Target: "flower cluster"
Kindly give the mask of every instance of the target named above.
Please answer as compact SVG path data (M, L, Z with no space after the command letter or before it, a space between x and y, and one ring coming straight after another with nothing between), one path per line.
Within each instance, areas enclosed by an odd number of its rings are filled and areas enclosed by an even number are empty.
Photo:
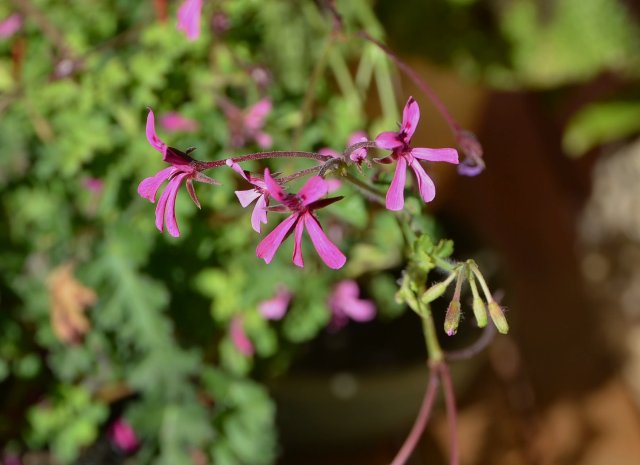
M164 161L170 165L151 177L144 179L138 187L138 194L152 202L156 202L157 191L164 182L169 181L156 206L156 227L162 232L166 224L168 233L176 237L180 234L176 220L175 207L177 192L184 181L195 205L201 208L193 186L193 181L214 184L218 182L201 173L205 169L228 166L250 184L251 188L234 192L243 208L255 202L251 218L251 226L260 234L263 225L268 223L268 212L289 213L287 217L276 226L257 246L256 255L267 263L271 262L280 246L288 236L294 235L293 264L303 268L302 239L305 229L321 260L330 268L339 269L346 263L346 257L325 233L317 217L317 211L343 198L327 196L336 180L324 180L330 166L342 166L344 173L352 164L360 170L363 164L371 165L367 159L368 149L375 148L392 151L390 155L373 160L380 164L396 163L395 174L386 195L386 208L394 211L403 209L407 166L413 170L420 196L426 203L435 198L435 185L422 166L422 161L458 163L458 152L452 148L417 148L410 145L420 118L418 103L411 96L404 107L402 123L398 132L383 132L376 137L374 142L368 141L365 132L356 132L349 138L349 145L343 154L324 148L319 153L303 152L263 152L212 162L200 162L190 156L194 149L188 149L184 152L168 146L156 135L153 111L149 111L146 130L147 138L152 147L161 153ZM271 100L264 98L244 113L225 99L220 97L219 101L228 119L232 145L240 146L253 139L263 148L272 144L271 137L262 131L265 118L272 108ZM286 177L274 176L268 168L259 176L240 167L240 161L294 156L319 160L321 164ZM167 113L160 122L168 130L197 130L197 124L174 113ZM288 193L283 186L291 180L306 174L313 174L297 193ZM180 9L195 8L197 2L186 1ZM369 315L364 309L360 315ZM359 308L356 304L349 311Z

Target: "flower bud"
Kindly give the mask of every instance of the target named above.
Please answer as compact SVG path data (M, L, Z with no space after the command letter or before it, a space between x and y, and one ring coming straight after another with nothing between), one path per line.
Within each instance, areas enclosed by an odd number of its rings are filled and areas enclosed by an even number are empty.
M444 324L444 329L447 335L451 336L456 334L458 326L460 321L461 315L461 306L459 300L453 300L449 305L446 314Z
M508 323L500 306L496 302L492 300L488 305L489 313L493 322L497 329L500 333L504 334L508 333L509 329Z
M478 327L482 328L486 326L488 321L487 318L487 314L486 307L483 300L478 296L473 297L473 311Z
M454 272L450 274L448 278L444 281L435 284L425 291L421 298L421 303L427 304L441 297L455 277L458 274Z

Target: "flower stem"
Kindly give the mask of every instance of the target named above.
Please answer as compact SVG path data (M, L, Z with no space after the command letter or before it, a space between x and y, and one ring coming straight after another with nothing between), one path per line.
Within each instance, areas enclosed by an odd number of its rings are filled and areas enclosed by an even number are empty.
M419 313L421 317L423 326L423 332L428 352L428 358L431 365L441 363L444 358L443 356L443 352L438 340L437 333L431 310L429 304L424 304L418 298Z
M459 449L457 429L457 413L454 390L449 369L445 363L442 363L439 368L441 377L449 430L450 452L450 465L459 465Z
M355 186L357 188L366 196L371 200L376 202L382 205L386 205L386 201L384 195L374 187L347 173L345 179Z
M457 138L459 132L462 128L456 121L449 112L447 108L434 91L424 80L419 77L417 73L386 46L372 37L366 31L360 31L357 35L375 45L385 53L415 84L427 97L432 102L447 124L455 137Z
M313 152L293 151L273 151L271 152L261 152L238 156L225 159L207 162L197 161L197 169L200 171L206 169L221 167L226 165L226 161L230 160L237 163L254 160L276 158L304 158L325 161L332 157Z
M280 184L285 184L295 179L306 176L306 175L315 174L321 170L323 166L317 166L301 170L292 174L288 176L279 178Z
M430 416L434 402L439 382L437 370L432 369L429 381L424 395L422 404L419 413L409 434L402 446L391 463L391 465L404 465L411 455L424 431Z

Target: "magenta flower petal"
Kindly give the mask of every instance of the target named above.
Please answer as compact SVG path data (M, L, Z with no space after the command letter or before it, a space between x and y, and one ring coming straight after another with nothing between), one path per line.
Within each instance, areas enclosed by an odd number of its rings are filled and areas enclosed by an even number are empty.
M169 191L169 195L166 202L164 216L168 232L174 237L179 237L180 234L175 215L175 206L177 194L181 183L187 175L186 173L181 173L174 177L169 183L165 191Z
M307 206L312 203L327 195L329 186L327 185L326 181L319 176L312 176L299 191L298 196L302 202L303 206Z
M253 202L257 198L261 196L260 192L259 192L254 189L248 189L250 190L234 191L242 207L245 208Z
M335 158L339 158L342 156L336 150L326 147L324 148L319 149L318 153L324 156L329 157Z
M139 441L135 432L129 423L122 419L117 419L112 425L109 431L108 435L111 440L119 449L127 454L133 453L139 446Z
M436 162L446 162L456 164L458 164L458 153L456 149L450 148L412 148L409 154L418 159Z
M304 222L299 220L296 224L295 228L294 239L293 262L296 266L303 268L304 264L302 253L302 236L304 229Z
M249 178L244 170L242 169L238 163L234 162L230 159L226 159L226 165L228 166L245 179L245 180L250 181ZM244 204L243 207L245 206Z
M375 140L376 145L380 148L390 150L403 146L403 142L399 138L398 132L383 132L377 136Z
M282 188L273 178L270 174L269 169L265 167L264 181L267 189L270 195L274 198L280 202L285 202L288 197L286 193Z
M355 162L359 164L365 160L367 156L367 148L361 148L353 151L350 155L350 159ZM366 134L362 131L355 131L350 137L348 141L348 145L351 146L357 143L364 142L368 140Z
M153 176L143 179L140 183L137 190L139 195L155 204L157 192L162 183L170 177L176 169L172 166L163 169Z
M201 205L197 196L196 193L195 189L193 185L193 178L188 176L185 183L190 197L198 209L201 209Z
M432 201L435 197L435 187L433 182L424 170L419 161L414 158L410 163L411 167L415 173L417 181L420 194L424 202L428 203Z
M153 111L149 108L149 113L147 118L146 129L146 136L149 143L153 147L165 156L167 150L167 146L157 135L155 129L155 120Z
M270 112L272 108L272 104L270 98L263 98L247 110L244 123L246 128L252 131L256 131L260 129L264 126L265 119Z
M315 217L310 213L306 212L304 215L304 222L312 242L320 257L326 265L333 269L339 269L346 263L346 256L338 249L336 245L332 243L326 235Z
M15 13L0 22L0 39L5 39L10 37L14 35L22 26L23 22L22 18L19 14Z
M266 199L264 195L260 195L252 213L251 219L251 223L254 230L259 233L261 232L261 223L267 224L267 203Z
M258 309L260 313L264 318L272 320L281 320L285 314L291 299L292 295L286 288L280 287L276 293L275 297L260 303Z
M177 28L183 31L189 40L194 41L199 37L200 31L200 21L202 4L202 0L185 0L179 8L177 16L178 16L178 23Z
M375 306L371 301L358 298L359 294L359 288L356 282L352 280L345 280L340 282L336 285L335 289L330 298L329 303L334 313L342 313L355 321L363 322L368 321L374 318L376 313Z
M198 123L191 119L184 117L180 113L176 112L170 112L165 114L160 117L159 122L160 126L165 130L169 132L193 132L197 131L198 127Z
M386 196L386 208L393 211L401 210L404 206L404 189L406 182L406 173L407 163L405 157L398 157L397 163L394 177Z
M409 97L409 98L403 110L403 119L400 134L405 137L403 141L406 145L409 143L419 122L420 116L420 112L419 107L417 103L413 97Z
M255 133L254 137L257 143L260 148L265 149L271 148L273 144L273 140L271 136L264 132L260 131Z
M294 213L277 226L274 230L265 237L256 248L256 253L257 257L263 259L267 264L271 262L277 250L285 238L290 232L299 218L298 214Z
M249 357L254 354L254 348L253 344L247 336L244 330L242 318L236 315L231 321L229 329L229 334L233 344L239 352L245 356Z

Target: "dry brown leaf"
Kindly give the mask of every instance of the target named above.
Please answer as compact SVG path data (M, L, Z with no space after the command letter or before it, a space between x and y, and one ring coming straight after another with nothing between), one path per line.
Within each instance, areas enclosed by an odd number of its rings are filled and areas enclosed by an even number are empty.
M97 299L96 292L77 281L73 274L74 268L73 263L66 263L54 269L49 276L48 281L50 304L50 318L52 327L57 338L62 342L68 344L78 343L90 329L90 323L85 314L87 307L93 305Z

